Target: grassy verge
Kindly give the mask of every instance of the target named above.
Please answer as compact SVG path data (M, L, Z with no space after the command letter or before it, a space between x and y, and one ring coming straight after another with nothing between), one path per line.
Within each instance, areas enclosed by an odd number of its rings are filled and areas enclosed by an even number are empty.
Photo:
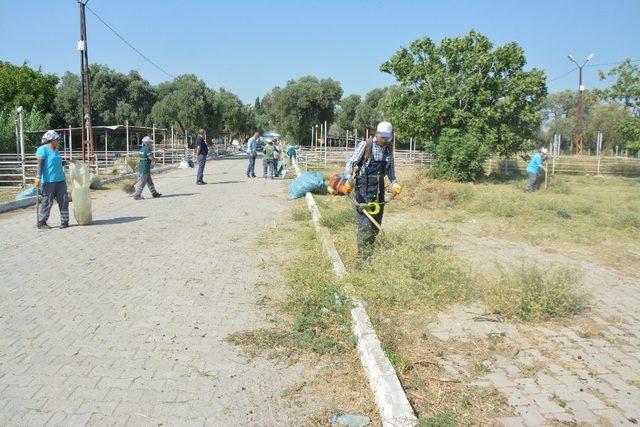
M279 241L289 254L278 268L278 291L269 293L281 295L263 309L276 313L274 327L240 332L227 337L228 342L242 346L249 357L264 356L277 358L287 363L302 361L321 369L318 374L308 378L285 393L285 397L294 404L308 404L310 396L325 401L327 405L317 413L310 406L309 424L314 425L326 425L329 415L344 413L355 413L370 416L374 423L379 421L373 398L370 393L366 377L361 370L354 339L351 331L350 302L344 297L340 282L336 280L311 223L309 214L302 200L288 218L283 218L282 237ZM273 239L258 238L258 245L266 250L272 250Z

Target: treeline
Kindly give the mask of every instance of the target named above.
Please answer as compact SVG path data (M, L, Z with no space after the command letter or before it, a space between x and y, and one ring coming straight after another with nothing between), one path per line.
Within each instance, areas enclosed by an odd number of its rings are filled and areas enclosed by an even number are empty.
M540 69L525 70L526 58L523 49L515 42L495 47L486 36L472 30L468 34L435 42L428 37L413 41L409 46L401 48L380 66L380 71L395 76L396 85L372 90L363 97L357 94L344 95L340 83L330 78L321 79L311 76L288 81L284 87L276 87L250 105L244 105L236 95L224 89L213 90L194 75L184 75L156 86L150 84L134 71L124 74L99 64L90 68L94 124L122 124L126 121L138 125L174 126L179 132L193 132L203 126L211 136L246 136L256 129L275 129L293 143L306 144L311 137L311 127L327 121L335 133L357 130L362 137L368 129L371 134L380 120L390 120L394 125L398 140L407 141L410 137L437 156L434 174L452 180L473 180L481 175L483 162L491 155L514 156L549 142L555 133L560 133L566 143L574 140L577 132L577 94L571 91L547 94L547 77ZM23 67L0 62L0 149L10 151L14 137L15 106L22 105L28 110L27 127L32 129L80 124L80 80L76 74L68 73L60 78ZM607 89L588 92L585 97L586 130L584 149L593 148L596 132L603 131L605 148L616 146L634 153L640 150L640 72L637 65L628 60L606 73L600 72L600 78L614 80Z
M90 68L90 84L92 103L92 117L94 125L130 124L140 126L175 127L177 133L182 135L185 131L191 134L204 127L211 136L241 137L250 134L256 126L253 107L242 103L236 95L222 88L214 91L194 75L182 75L171 81L164 82L156 86L152 85L135 70L125 74L111 69L104 65L93 64ZM0 62L0 151L6 152L15 150L15 133L16 107L21 105L26 109L25 128L31 130L81 126L81 81L78 74L67 72L61 78L35 70L26 65L16 66L6 62Z

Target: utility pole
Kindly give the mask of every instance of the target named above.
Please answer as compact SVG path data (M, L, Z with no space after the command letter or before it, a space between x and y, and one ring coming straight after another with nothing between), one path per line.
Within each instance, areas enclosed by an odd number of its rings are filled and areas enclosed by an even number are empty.
M77 49L80 53L81 59L81 77L82 89L81 93L82 115L82 132L81 137L82 159L83 161L87 159L91 160L95 154L95 149L93 135L91 112L91 103L90 88L89 69L88 52L86 26L85 12L85 8L87 1L77 0L80 8L80 38L77 45ZM96 160L96 170L97 168L97 157Z
M582 152L583 141L584 127L584 103L583 98L584 86L582 81L583 71L583 67L593 58L594 54L592 53L587 58L582 65L578 64L572 55L568 55L569 60L576 64L579 70L579 77L578 100L578 126L576 138L576 154L581 156Z

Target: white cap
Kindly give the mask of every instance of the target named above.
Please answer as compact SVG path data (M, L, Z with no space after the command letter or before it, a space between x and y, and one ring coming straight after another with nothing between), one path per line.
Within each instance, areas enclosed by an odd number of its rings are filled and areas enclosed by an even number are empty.
M380 136L390 138L393 136L393 128L391 123L386 121L383 121L378 124L377 128L377 132Z
M56 140L61 140L60 136L56 131L52 130L47 130L49 131L45 132L41 139L41 144L45 144Z
M542 154L547 155L548 153L548 149L543 147L543 148L540 149L540 151Z
M143 145L144 144L153 143L153 141L149 136L145 136L142 140Z

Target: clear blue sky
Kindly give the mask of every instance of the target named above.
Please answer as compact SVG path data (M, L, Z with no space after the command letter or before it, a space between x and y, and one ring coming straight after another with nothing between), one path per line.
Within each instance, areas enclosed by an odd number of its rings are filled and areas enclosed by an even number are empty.
M340 80L346 96L351 93L364 94L371 89L394 83L393 78L380 72L378 67L399 48L420 37L429 36L434 40L466 33L473 28L488 36L497 45L516 40L524 49L530 67L539 67L552 79L574 67L565 57L570 52L579 60L594 52L594 64L616 62L628 57L640 59L640 0L525 1L471 0L462 1L316 0L297 1L113 0L90 0L89 5L135 46L171 74L194 73L213 88L226 87L248 103L289 79L310 74ZM18 64L26 60L32 66L59 75L68 70L79 71L79 54L74 50L79 31L79 12L75 0L0 0L0 59ZM124 72L135 68L154 85L168 78L126 46L88 11L87 16L90 62L103 63ZM577 87L577 71L549 84L550 91ZM584 73L587 89L599 85L596 66Z

